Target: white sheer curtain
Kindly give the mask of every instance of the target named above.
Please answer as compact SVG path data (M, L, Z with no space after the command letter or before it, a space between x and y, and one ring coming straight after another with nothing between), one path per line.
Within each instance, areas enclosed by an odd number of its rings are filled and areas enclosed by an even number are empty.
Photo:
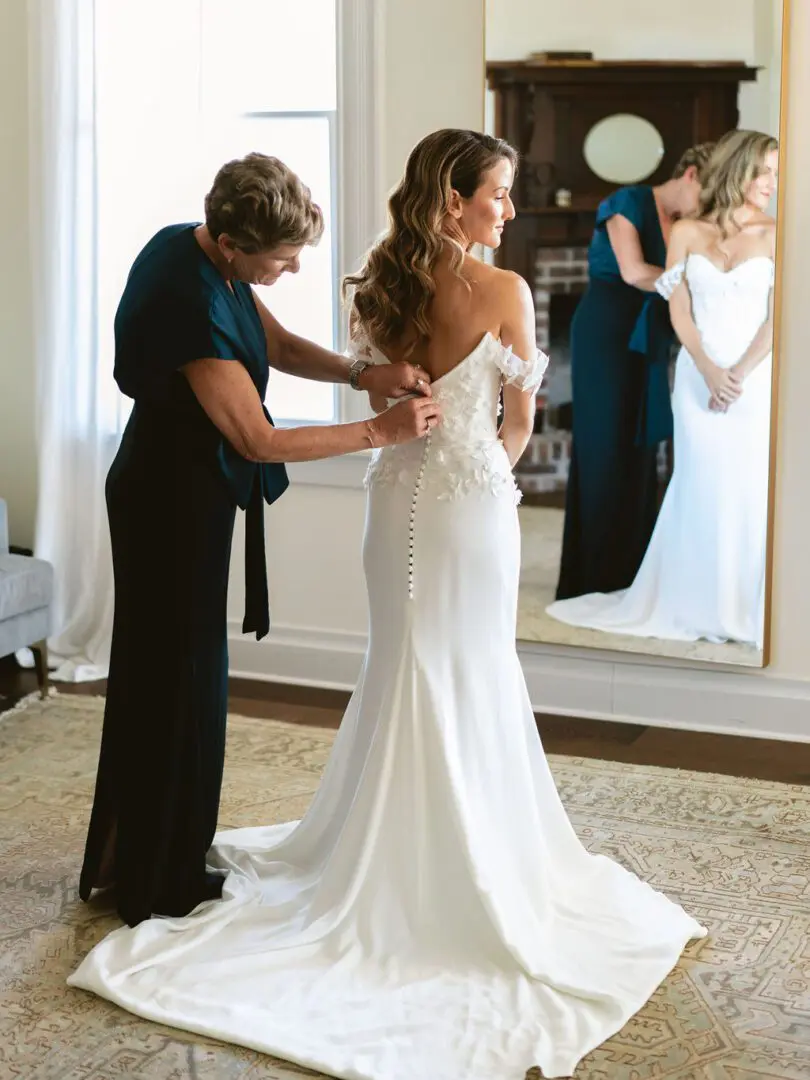
M67 682L106 676L112 625L113 581L104 496L104 480L120 436L120 421L111 391L111 358L100 351L98 331L95 66L94 61L94 0L29 0L31 246L37 299L35 337L38 386L37 433L39 461L39 489L35 554L53 563L56 573L54 633L49 646L59 667L54 677Z
M373 236L383 204L376 167L376 113L374 109L378 25L373 0L337 0L340 71L338 79L338 161L352 173L352 183L332 189L331 138L317 142L323 115L335 110L334 67L323 61L313 74L318 56L334 56L334 0L313 0L293 8L279 0L57 0L28 0L30 59L31 248L36 277L39 483L36 553L55 565L57 589L52 655L59 665L55 680L76 681L105 677L109 659L114 593L104 493L105 477L117 448L129 408L113 382L113 317L131 263L147 239L166 223L200 219L204 192L221 162L254 149L277 154L303 175L324 207L338 203L340 267L351 270ZM317 314L325 326L323 345L331 342L331 248L327 242L308 254L306 268L294 283L273 288L273 308L287 327L318 339L312 317ZM257 31L246 68L242 27L250 25ZM276 402L284 389L277 381L270 386ZM319 28L316 38L303 32L309 22ZM306 384L322 395L321 384Z

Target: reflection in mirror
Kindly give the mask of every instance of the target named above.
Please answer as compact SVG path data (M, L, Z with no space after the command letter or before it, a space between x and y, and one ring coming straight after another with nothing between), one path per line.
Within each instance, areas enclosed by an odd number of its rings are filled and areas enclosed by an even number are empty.
M664 152L662 136L653 124L641 117L626 113L621 113L601 119L588 131L583 146L583 155L588 166L594 174L604 180L619 184L638 183L653 174L660 163Z
M538 345L552 356L547 382L537 395L534 434L516 469L523 541L518 637L526 640L747 666L765 664L769 478L782 5L749 0L718 0L709 13L691 0L658 12L642 26L628 19L624 0L486 0L487 129L517 146L522 161L512 194L517 216L506 227L495 261L527 279L535 295Z

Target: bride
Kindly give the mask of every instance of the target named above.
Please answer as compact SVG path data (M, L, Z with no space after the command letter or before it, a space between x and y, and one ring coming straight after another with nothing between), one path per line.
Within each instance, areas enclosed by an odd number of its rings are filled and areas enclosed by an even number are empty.
M219 833L209 856L213 867L228 870L222 901L205 903L188 917L155 919L115 931L93 949L70 980L145 1018L244 1045L347 1080L517 1080L536 1064L550 1077L569 1076L583 1056L614 1033L642 1006L676 963L686 942L706 932L680 907L606 857L587 853L565 815L542 750L515 647L519 536L512 466L527 444L546 358L535 351L532 297L524 280L472 258L474 242L496 249L514 210L510 197L517 157L509 144L471 131L443 130L426 137L414 150L390 203L390 228L348 284L352 295L352 350L359 363L383 364L406 356L428 369L444 422L415 444L380 450L370 468L364 559L370 610L369 647L361 677L344 717L319 791L302 822ZM504 418L498 429L498 400L503 388Z
M766 211L777 186L777 140L758 132L735 130L720 139L707 166L698 219L678 221L672 230L666 271L657 284L660 292L669 299L672 322L682 346L677 360L672 404L674 417L674 469L645 558L631 587L615 593L587 595L550 604L548 614L568 624L615 633L675 640L746 643L763 648L770 441L775 223Z

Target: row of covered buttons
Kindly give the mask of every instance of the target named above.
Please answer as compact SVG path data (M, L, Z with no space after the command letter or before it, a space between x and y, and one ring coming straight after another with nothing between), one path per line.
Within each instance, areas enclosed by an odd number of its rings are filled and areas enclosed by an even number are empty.
M409 518L409 532L408 555L409 562L408 571L408 591L409 599L413 599L414 593L414 562L416 506L424 475L432 434L428 433L425 438L425 445L414 487Z

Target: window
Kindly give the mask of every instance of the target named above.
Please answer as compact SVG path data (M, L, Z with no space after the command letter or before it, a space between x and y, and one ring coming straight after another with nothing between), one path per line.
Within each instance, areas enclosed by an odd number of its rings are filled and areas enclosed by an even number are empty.
M203 199L220 164L254 150L280 157L300 175L325 213L326 233L318 246L303 251L300 272L258 292L284 326L331 349L339 346L338 220L335 195L338 154L337 121L337 0L155 0L108 0L95 6L98 242L98 323L101 346L112 356L112 319L133 259L155 231L172 222L202 220ZM267 398L276 421L335 422L340 414L337 388L272 372ZM111 395L120 409L120 399L111 385Z

